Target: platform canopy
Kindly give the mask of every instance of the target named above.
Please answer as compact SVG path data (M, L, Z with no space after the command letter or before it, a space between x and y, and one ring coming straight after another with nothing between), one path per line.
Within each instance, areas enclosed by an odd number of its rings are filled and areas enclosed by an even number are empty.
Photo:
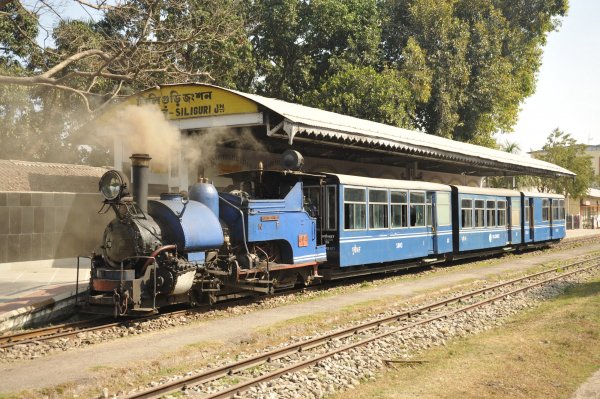
M151 103L158 105L168 118L182 130L191 131L214 127L232 127L253 126L253 133L270 152L281 152L291 146L306 156L346 160L366 163L391 165L433 171L480 176L517 175L560 176L576 176L573 172L553 164L532 158L456 141L412 130L405 129L261 96L204 84L173 84L147 89L131 97L129 101L140 104Z

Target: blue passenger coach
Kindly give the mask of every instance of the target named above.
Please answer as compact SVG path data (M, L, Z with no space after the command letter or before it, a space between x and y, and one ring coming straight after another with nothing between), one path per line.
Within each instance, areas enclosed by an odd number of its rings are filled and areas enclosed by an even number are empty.
M474 187L452 186L454 223L454 248L455 256L466 252L486 250L492 251L501 248L511 249L511 245L519 245L522 240L521 217L521 193L513 190L482 188Z
M427 261L443 259L443 255L452 251L451 188L446 185L424 182L369 178L337 174L326 174L322 236L327 246L328 265L333 268L347 268L355 266L367 265L371 268L384 267L388 264L423 258Z
M522 196L523 218L524 222L523 235L525 244L535 244L543 242L563 239L566 233L565 228L565 207L564 196L551 193L531 193L523 192Z

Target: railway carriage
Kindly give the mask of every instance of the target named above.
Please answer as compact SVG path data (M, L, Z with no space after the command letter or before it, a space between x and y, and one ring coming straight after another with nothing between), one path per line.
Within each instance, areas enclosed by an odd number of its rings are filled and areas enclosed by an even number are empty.
M563 239L566 235L565 214L565 207L564 196L558 194L548 193L533 193L523 192L521 198L523 210L523 244L534 244Z
M326 174L326 180L323 190L322 212L323 218L321 235L327 246L328 263L323 267L323 275L332 278L362 273L366 267L373 272L378 269L392 269L406 266L406 262L433 262L445 259L445 254L452 253L451 200L451 186L425 182L370 178L337 174ZM307 186L304 191L312 201L316 197L317 186Z
M452 186L453 197L454 235L454 258L475 251L487 250L492 251L502 248L508 250L521 243L522 239L520 212L521 204L521 192L511 190L456 186Z

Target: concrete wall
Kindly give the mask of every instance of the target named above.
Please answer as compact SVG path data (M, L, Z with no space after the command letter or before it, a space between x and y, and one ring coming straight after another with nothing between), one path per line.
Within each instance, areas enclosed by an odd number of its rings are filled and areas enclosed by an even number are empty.
M0 263L74 257L80 255L89 255L100 243L105 226L114 216L111 210L102 216L97 213L102 204L100 194L53 192L0 192Z

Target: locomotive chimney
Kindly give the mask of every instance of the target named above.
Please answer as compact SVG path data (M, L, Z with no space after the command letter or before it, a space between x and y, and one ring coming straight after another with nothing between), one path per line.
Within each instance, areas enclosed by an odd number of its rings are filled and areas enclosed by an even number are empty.
M147 213L148 197L149 164L149 163L152 158L147 154L133 154L130 158L132 163L132 176L133 180L132 185L132 193L134 201L135 201L140 209L145 213Z

